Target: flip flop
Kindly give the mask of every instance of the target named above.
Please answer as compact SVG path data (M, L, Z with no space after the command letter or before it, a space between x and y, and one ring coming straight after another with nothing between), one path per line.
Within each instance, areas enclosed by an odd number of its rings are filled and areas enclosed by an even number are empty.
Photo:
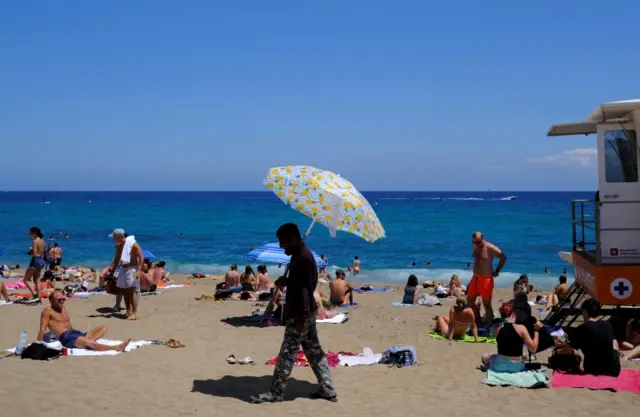
M252 358L248 357L244 357L246 358L237 361L238 364L243 365L251 365L255 364Z
M235 357L235 355L231 354L226 358L227 363L232 365L238 363L238 362Z
M170 339L164 344L167 346L171 348L182 348L186 347L185 345L178 341L174 339Z

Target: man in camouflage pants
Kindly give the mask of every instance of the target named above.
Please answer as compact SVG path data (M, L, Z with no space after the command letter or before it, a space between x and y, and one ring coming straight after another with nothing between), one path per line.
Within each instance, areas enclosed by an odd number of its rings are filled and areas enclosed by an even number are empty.
M280 287L287 286L285 310L285 330L284 339L277 360L271 389L269 393L260 394L252 398L253 403L278 402L283 400L284 392L298 353L301 346L320 385L320 390L312 394L311 398L328 400L333 402L337 401L337 395L334 388L329 368L328 362L319 342L316 323L317 306L313 296L317 283L318 275L316 263L312 253L303 242L297 225L288 223L278 228L277 235L281 248L285 249L285 253L291 256L287 277L280 277L275 284Z

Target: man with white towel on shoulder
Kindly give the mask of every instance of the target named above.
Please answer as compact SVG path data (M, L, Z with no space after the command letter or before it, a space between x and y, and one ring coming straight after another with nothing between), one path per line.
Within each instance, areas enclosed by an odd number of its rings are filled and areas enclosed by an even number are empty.
M144 262L144 258L141 247L136 241L134 235L128 236L123 229L119 228L114 230L110 237L115 241L116 247L115 255L112 266L112 270L115 271L116 281L116 285L124 299L126 308L126 319L131 320L135 320L139 317L137 315L138 299L136 294L139 290L139 272L142 268Z

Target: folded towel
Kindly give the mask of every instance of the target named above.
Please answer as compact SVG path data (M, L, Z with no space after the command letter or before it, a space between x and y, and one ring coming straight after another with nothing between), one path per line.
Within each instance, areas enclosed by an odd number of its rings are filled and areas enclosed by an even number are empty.
M481 383L492 386L514 386L522 388L544 388L549 387L549 379L543 370L533 371L529 371L514 373L500 373L489 370L485 379Z
M617 377L586 375L567 374L559 372L554 372L551 381L551 388L585 388L595 390L608 390L632 392L640 395L640 369L622 369L620 375Z
M115 351L101 351L101 352L84 349L73 348L67 350L67 356L113 356L122 353ZM160 344L156 341L140 340L142 341L132 341L125 350L125 352L129 352L137 348L153 344ZM103 339L100 339L96 342L105 345L114 346L122 343L123 341ZM62 350L62 344L58 341L47 343L42 342L49 348L57 350ZM15 353L15 348L9 349L6 352Z
M341 313L330 319L317 320L316 322L319 323L340 324L343 323L347 320L347 315L343 313Z
M125 265L130 263L131 261L131 252L132 248L136 242L135 238L133 235L126 237L122 252L120 260L121 264Z
M343 366L350 366L371 365L378 364L381 358L382 358L382 354L372 354L368 355L359 355L351 356L339 355L339 364Z
M496 343L496 339L493 337L478 337L478 343ZM469 335L464 335L466 336L462 339L454 339L454 341L457 341L470 343L474 343L474 339L473 336ZM447 337L441 335L441 334L434 332L430 332L429 335L431 337L440 340L448 340Z

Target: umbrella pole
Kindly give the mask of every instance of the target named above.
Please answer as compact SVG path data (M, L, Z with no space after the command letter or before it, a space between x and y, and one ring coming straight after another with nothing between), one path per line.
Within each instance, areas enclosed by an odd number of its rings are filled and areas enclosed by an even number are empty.
M316 221L315 218L314 218L312 222L306 232L304 237L305 239L309 236L314 225Z

